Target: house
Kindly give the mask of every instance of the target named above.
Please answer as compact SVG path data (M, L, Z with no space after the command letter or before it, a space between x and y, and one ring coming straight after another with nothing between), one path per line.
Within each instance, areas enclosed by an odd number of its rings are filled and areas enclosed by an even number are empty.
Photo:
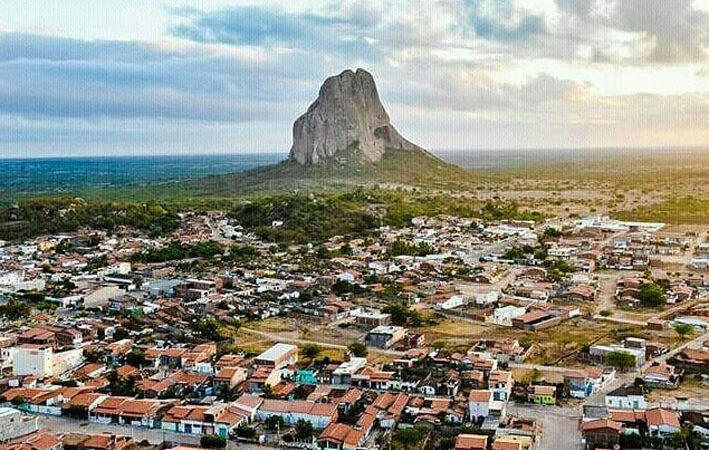
M55 353L53 347L44 345L30 344L23 344L17 348L13 360L13 375L32 375L40 378L59 375L68 370L77 367L83 363L83 351L80 349L76 349Z
M2 398L8 401L21 404L22 408L30 412L51 415L61 415L61 406L67 400L62 394L62 389L46 389L18 387L9 389L2 394Z
M404 338L406 334L406 328L399 326L393 326L389 325L387 326L379 326L369 331L365 337L365 344L369 346L386 349L393 346Z
M136 399L125 397L111 396L99 403L93 411L89 412L89 421L99 423L117 423L123 425L141 426L153 428L158 424L160 415L171 406L156 400L144 399Z
M456 437L454 446L454 450L486 450L488 442L488 437L485 435L461 434Z
M391 314L383 313L379 311L360 311L354 314L355 323L360 326L369 328L387 325L391 324Z
M606 419L594 419L596 420L585 421L581 423L580 428L585 444L585 448L589 450L603 448L613 448L619 441L623 426L621 423Z
M594 367L588 367L581 370L572 369L564 370L563 374L564 378L564 384L568 387L570 396L576 398L585 398L595 392L601 387L615 378L615 371L612 369L605 369Z
M332 403L318 403L301 400L290 401L286 400L265 399L258 409L258 418L262 421L269 417L276 416L281 417L286 425L293 426L300 420L304 420L311 423L314 429L323 429L336 420L338 415L337 405Z
M515 437L513 436L505 436L503 437L497 437L494 441L492 445L492 450L523 450L523 442Z
M353 376L367 364L367 358L352 357L350 360L342 363L332 372L332 384L337 385L351 385Z
M677 414L674 412L666 409L658 408L654 408L646 411L645 414L645 419L648 430L652 435L666 437L678 432L682 429Z
M583 301L593 301L595 296L596 291L594 287L588 284L577 284L572 287L565 292L565 297L570 300Z
M61 433L59 434L48 432L37 432L14 440L8 443L0 445L0 450L62 450L66 448L63 441Z
M74 396L61 406L62 411L62 415L66 415L74 417L79 417L83 419L88 419L88 415L92 411L104 400L108 397L108 395L90 392L82 392Z
M526 313L526 308L513 305L507 305L505 306L494 309L493 313L489 320L493 323L498 325L507 326L513 326L513 319L518 318Z
M532 403L548 405L552 405L556 404L556 386L536 385L530 385L527 390L527 397L528 401Z
M634 358L634 366L639 367L643 366L645 362L645 348L636 348L611 344L613 345L604 345L594 344L589 349L589 355L599 362L604 363L608 355L616 353L624 353L630 355Z
M278 369L274 369L271 367L261 366L256 369L247 380L248 390L251 393L259 393L263 391L265 385L273 387L280 383L281 379L282 371Z
M248 372L246 368L240 367L224 367L216 373L213 379L213 384L215 391L231 390L239 384L247 379Z
M275 369L281 369L287 366L295 364L297 360L298 347L294 345L282 343L278 343L262 353L253 360L255 365L271 367Z
M475 423L482 423L484 419L490 415L490 411L493 399L492 392L487 390L471 390L468 397L468 416L471 421Z
M38 431L38 418L35 416L31 417L22 415L20 412L15 409L6 407L0 407L0 442L4 442L24 436L26 436Z
M643 373L642 378L647 386L660 388L673 389L677 387L681 374L676 372L675 367L666 363L654 362Z
M225 438L242 423L248 423L249 413L235 406L222 403L216 403L210 406L186 405L172 407L166 412L161 421L161 428L166 431L185 433L197 435L203 435L216 434Z
M501 401L505 402L509 400L511 394L514 381L511 372L494 370L490 373L488 381L489 390L493 393L493 399L497 401Z
M317 442L320 449L347 450L354 450L362 447L369 436L376 420L376 410L369 406L365 411L358 419L355 425L351 425L340 423L330 423L322 432L318 438Z
M445 296L441 298L436 299L434 303L434 308L441 310L447 310L456 308L462 306L467 303L466 297L462 295L457 294L449 297Z
M63 444L64 450L121 450L135 447L135 442L131 436L118 436L114 434L107 433L95 434L72 433L63 437Z
M647 405L645 400L643 388L628 385L620 387L606 394L605 401L606 408L612 409L646 409Z

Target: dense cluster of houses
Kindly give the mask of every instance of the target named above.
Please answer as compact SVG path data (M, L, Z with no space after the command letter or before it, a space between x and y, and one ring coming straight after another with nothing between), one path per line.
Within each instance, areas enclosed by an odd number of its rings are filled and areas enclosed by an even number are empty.
M123 227L110 234L94 230L38 238L20 243L0 243L0 305L8 310L0 326L0 395L8 407L0 411L0 417L23 425L0 440L19 438L39 442L28 449L99 448L124 449L133 443L113 435L42 433L28 414L63 416L99 424L115 424L201 436L208 435L266 443L295 441L323 449L371 448L395 430L427 425L465 428L452 445L457 449L530 449L534 444L540 425L508 413L509 401L551 406L574 399L586 399L608 386L618 375L607 361L614 354L630 355L644 388L675 389L685 376L705 374L709 349L686 349L667 361L646 364L671 349L665 344L629 337L617 344L595 343L583 352L585 367L561 369L559 382L515 380L510 365L523 365L535 346L512 338L484 338L462 351L428 347L423 332L388 308L393 304L510 329L534 333L579 317L599 295L598 268L629 270L617 280L614 301L624 307L637 307L643 284L659 285L671 304L689 304L707 293L707 280L696 272L671 278L652 267L653 258L682 254L695 244L692 236L661 234L662 224L620 222L601 217L536 225L526 221L484 222L447 216L413 218L409 227L381 227L376 239L333 237L321 245L279 246L265 242L218 213L184 215L179 229L171 237L152 237ZM385 364L351 354L340 360L303 358L298 346L280 341L259 355L241 353L226 343L210 321L237 329L242 321L260 321L274 316L351 330L366 347L393 355ZM588 445L613 445L638 428L657 439L671 435L685 419L675 410L653 406L613 392L603 413L585 414L580 429ZM190 256L177 260L145 262L176 241L186 246L212 242L222 251L206 258ZM702 303L691 314L648 323L650 329L685 323L702 330ZM311 258L327 258L326 266L313 270ZM306 438L295 433L305 423L311 431ZM695 245L695 266L706 245Z

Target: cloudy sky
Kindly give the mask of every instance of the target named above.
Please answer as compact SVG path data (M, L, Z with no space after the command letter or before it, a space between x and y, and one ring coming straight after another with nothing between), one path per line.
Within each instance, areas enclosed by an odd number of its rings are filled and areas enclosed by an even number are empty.
M419 0L252 1L3 0L0 20L0 156L287 151L291 143L291 125L314 98L323 79L346 68L364 67L375 75L381 97L394 123L408 139L432 149L509 149L524 148L709 146L709 0Z

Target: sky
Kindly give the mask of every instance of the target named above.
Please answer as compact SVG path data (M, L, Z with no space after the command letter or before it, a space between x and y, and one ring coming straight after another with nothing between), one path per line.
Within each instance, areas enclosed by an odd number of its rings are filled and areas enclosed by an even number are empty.
M634 147L709 147L709 0L288 0L200 1L178 0L3 0L0 15L0 156L14 157L167 153L287 152L292 143L292 122L309 107L324 79L347 68L363 68L373 73L382 100L394 124L406 138L431 150Z

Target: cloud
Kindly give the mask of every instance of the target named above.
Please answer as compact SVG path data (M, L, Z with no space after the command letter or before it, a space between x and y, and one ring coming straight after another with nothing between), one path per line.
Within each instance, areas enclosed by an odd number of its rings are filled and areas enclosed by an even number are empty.
M384 103L396 125L411 139L429 147L467 147L591 145L612 141L621 146L626 141L622 133L645 143L661 129L664 143L675 129L680 142L683 134L709 141L706 121L693 116L709 117L706 93L709 89L707 75L708 15L688 1L598 0L328 0L320 2L249 2L251 6L203 6L163 10L161 38L155 41L89 40L15 32L0 35L0 139L8 148L62 142L66 147L96 145L177 148L195 147L254 149L288 149L292 121L308 107L324 78L347 68L363 67L374 74Z
M556 0L565 22L578 24L573 34L575 38L592 46L598 57L613 60L630 60L635 59L640 62L671 63L706 60L709 55L709 12L695 8L693 2L685 0L668 0L656 1L634 0ZM629 57L600 46L591 38L583 39L584 34L588 36L601 33L615 41L625 33L637 36L638 45L649 46L649 51Z
M255 64L250 60L198 51L177 52L143 44L114 41L84 41L36 36L5 34L0 37L0 113L30 116L76 117L160 117L209 121L253 121L277 117L281 106L307 95L289 66L280 66L281 61L265 61ZM275 85L281 89L271 89Z

